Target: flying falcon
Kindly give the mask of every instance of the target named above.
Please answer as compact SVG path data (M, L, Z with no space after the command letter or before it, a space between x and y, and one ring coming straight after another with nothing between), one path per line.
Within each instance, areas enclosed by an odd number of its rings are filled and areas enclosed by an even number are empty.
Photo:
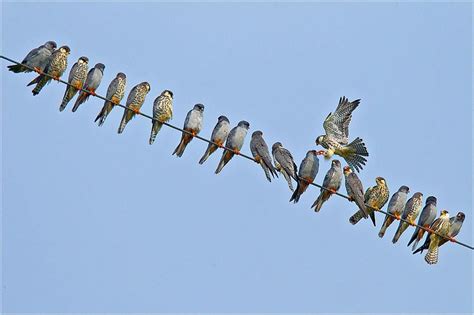
M234 151L224 150L224 151L217 168L214 174L218 174L223 168L232 158L235 154L239 154L242 147L249 128L249 123L246 121L240 121L237 126L230 131L226 141L226 145L224 146Z
M421 213L417 224L426 228L429 228L435 219L437 214L437 209L436 207L437 203L437 199L433 196L429 196L426 200L425 205ZM409 246L414 241L412 249L414 251L418 243L422 238L425 231L417 226L407 246Z
M273 166L272 159L270 155L268 147L266 143L263 138L263 132L259 130L254 132L253 132L250 143L251 152L257 163L261 165L267 179L267 180L271 182L271 177L278 177L275 167Z
M345 178L345 185L348 196L350 201L354 201L358 207L360 213L364 218L368 218L369 213L365 205L364 192L362 183L356 173L355 174L349 166L345 166L343 170Z
M57 48L57 43L53 41L49 41L44 44L30 51L21 63L22 65L11 65L7 67L9 71L16 73L25 72L29 72L33 71L24 66L25 65L35 69L36 72L41 72L45 70L55 49Z
M89 72L86 79L84 86L85 90L89 91L89 93L81 91L73 107L72 111L75 112L81 104L87 101L90 95L95 95L95 91L100 85L105 67L105 65L101 63L97 63Z
M395 234L392 240L392 243L396 243L402 234L408 227L410 225L415 225L415 221L419 214L422 207L423 197L423 193L417 192L407 201L401 218L409 222L409 223L400 220L399 225Z
M168 122L172 118L173 114L173 93L169 90L165 90L155 99L153 107L153 118L156 119L152 121L152 127L149 142L150 146L153 143L164 122Z
M442 237L434 233L430 233L428 236L430 241L429 242L428 252L425 256L425 261L429 264L436 264L438 261L438 254L440 243ZM449 214L446 210L442 210L439 218L435 220L431 226L431 230L443 236L447 236L449 232L450 226Z
M387 212L391 214L400 219L406 203L407 199L407 195L409 192L409 187L405 186L401 186L397 192L393 194L390 200L388 205ZM387 214L385 217L383 224L378 234L381 239L384 235L388 227L392 224L395 219L394 217Z
M190 134L183 132L182 135L181 140L179 144L174 151L172 155L176 154L179 157L181 157L186 147L193 138L195 136L201 131L202 127L203 119L204 105L200 104L195 104L193 109L189 111L186 117L183 129L191 133Z
M124 113L117 133L121 134L127 124L135 115L139 113L140 109L144 102L146 97L149 92L151 88L149 82L142 82L131 89L127 99L126 105L127 109L124 109Z
M298 178L297 183L297 187L292 196L290 200L296 203L299 201L300 197L306 190L309 184L313 182L318 172L319 168L319 160L317 156L318 152L315 150L311 150L307 152L306 157L302 161L299 168Z
M73 66L69 74L68 81L71 85L67 85L62 102L61 102L59 110L63 111L69 102L76 94L78 90L82 89L82 87L86 78L87 73L88 69L88 64L89 60L86 56L81 56L78 60Z
M326 174L322 186L327 189L320 188L320 194L316 200L311 207L315 207L315 212L319 212L324 202L330 198L332 194L336 193L339 189L341 185L343 175L340 160L333 160L330 168Z
M295 191L294 190L292 182L292 178L296 181L298 181L297 172L297 167L291 154L288 150L284 148L280 142L277 142L272 145L272 153L275 164L276 170L282 174L286 180L291 191Z
M331 158L334 153L344 158L349 166L358 172L362 169L366 162L366 159L369 155L362 139L357 138L349 144L349 130L348 130L352 115L353 110L359 106L360 99L349 102L346 97L341 97L335 112L328 115L323 124L326 134L316 138L316 145L320 145L326 149L326 151L321 151L327 159Z
M211 139L212 143L213 142L217 144L209 143L207 148L204 154L200 159L199 164L203 164L208 158L212 153L216 151L218 147L222 147L228 136L230 128L230 123L227 117L222 115L218 117L218 120L212 132Z
M377 177L375 181L376 181L376 186L371 187L366 190L364 197L365 202L368 206L366 208L371 219L374 225L376 226L374 209L380 210L387 203L389 196L389 190L385 179L381 177ZM349 220L351 224L355 224L360 221L364 214L361 210L357 211Z
M115 105L119 104L123 97L125 93L126 83L126 76L123 72L119 72L109 85L107 91L106 98L112 101L105 101L103 106L100 112L94 121L97 122L98 120L98 126L102 126L106 119L108 115L111 111Z
M51 57L49 62L44 71L47 74L51 76L56 80L59 80L62 75L67 67L67 59L71 49L67 46L61 46L58 50L54 51ZM31 81L27 86L31 85L36 84L36 87L32 90L33 95L37 95L42 89L45 85L51 81L51 77L41 74Z

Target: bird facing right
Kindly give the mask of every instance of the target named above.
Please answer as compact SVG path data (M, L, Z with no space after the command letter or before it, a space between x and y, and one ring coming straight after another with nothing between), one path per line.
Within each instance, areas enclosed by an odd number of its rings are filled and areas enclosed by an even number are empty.
M16 64L8 66L8 70L15 73L26 72L31 72L32 70L24 66L27 66L35 69L36 72L41 72L45 70L50 61L51 57L57 46L56 42L52 41L49 41L44 44L30 51L21 63L21 65Z

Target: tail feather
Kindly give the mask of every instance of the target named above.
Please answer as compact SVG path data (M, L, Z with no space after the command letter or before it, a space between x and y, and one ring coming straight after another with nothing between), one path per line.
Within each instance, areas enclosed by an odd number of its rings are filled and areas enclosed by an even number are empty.
M282 173L284 177L287 182L289 188L293 193L294 191L293 185L292 182L291 178L284 170L280 172Z
M439 248L437 242L433 242L433 240L430 245L427 253L425 256L425 261L429 264L436 264L438 261L438 254Z
M15 73L28 72L32 71L22 65L14 64L15 65L11 65L7 66L8 70L13 72Z
M161 130L163 124L157 121L153 121L153 123L150 137L149 142L150 145L153 144L159 131Z
M296 190L293 193L291 198L290 199L290 203L292 200L295 204L296 203L299 201L300 197L305 191L307 189L308 185L307 183L300 180L299 179Z
M41 75L38 75L38 76L28 83L27 86L32 86L30 85L36 84L40 81L42 77L45 77Z
M121 121L118 131L119 134L121 134L129 121L133 118L133 112L129 111L130 110L125 110L124 114Z
M179 158L180 157L182 156L187 145L192 139L192 136L186 133L183 133L181 140L179 144L174 151L172 155L176 154Z
M394 220L392 216L386 215L385 219L381 228L378 234L378 235L381 239L384 235L387 229L391 224Z
M325 191L322 191L311 207L312 209L314 206L314 210L315 212L319 212L324 202L328 200L330 196L330 194L329 192L324 190Z
M229 151L225 150L225 151L222 156L217 168L215 172L215 174L218 174L228 162L232 159L233 155L233 153Z
M349 222L353 225L357 224L364 216L364 213L360 210L358 210L355 214L350 217Z
M217 148L217 146L211 143L210 142L204 154L199 161L199 165L200 164L202 165L209 157Z
M74 96L78 90L73 87L68 86L66 90L61 104L59 110L62 111L64 110L69 102Z
M345 160L350 167L354 169L358 172L364 168L362 167L366 164L367 160L365 157L369 156L367 149L361 138L357 138L346 146L346 152L344 155Z
M39 94L42 89L50 80L48 77L42 76L39 80L36 86L32 91L33 95L35 95Z
M402 234L408 227L408 223L401 221L394 236L391 242L395 244L399 239Z
M268 181L271 182L271 169L267 167L265 163L261 160L259 164L260 164L263 170ZM272 174L273 176L273 173Z
M102 126L111 110L113 105L111 102L107 101L105 101L104 105L99 113L95 119L94 122L97 122L98 120L98 126Z
M77 110L81 104L85 102L88 98L89 96L90 95L84 92L81 92L75 103L73 108L72 111L73 112L77 111Z

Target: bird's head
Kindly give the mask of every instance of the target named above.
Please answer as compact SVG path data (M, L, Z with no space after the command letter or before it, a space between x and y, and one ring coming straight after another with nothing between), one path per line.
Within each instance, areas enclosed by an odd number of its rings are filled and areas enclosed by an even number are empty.
M462 212L458 212L456 216L456 220L462 222L463 222L465 218L465 214Z
M218 122L227 121L225 122L229 123L229 120L226 116L222 115L218 117Z
M65 54L68 55L70 54L70 49L69 47L65 45L66 46L62 46L59 48L60 52Z
M49 50L52 51L56 49L57 47L57 45L55 41L49 41L45 43L45 47Z
M96 69L98 69L103 73L105 69L105 65L102 63L97 63L95 66Z
M408 194L409 192L409 187L404 185L400 187L398 191L401 192Z
M126 79L126 75L124 73L120 72L119 72L116 77L118 78L125 79Z
M426 200L426 204L431 204L436 205L437 203L437 198L433 196L429 196Z
M277 149L282 147L282 143L280 142L275 142L272 146L272 152L276 151Z
M348 174L352 173L352 169L348 166L346 165L343 169L343 171L345 175L350 175Z
M166 97L168 97L172 99L173 97L173 92L169 90L165 90L160 94Z
M331 163L332 167L341 167L341 164L339 160L335 159L331 161L333 162Z
M309 156L313 156L317 157L318 153L318 151L316 150L310 150L308 151L306 156L309 157Z
M256 131L255 130L252 134L252 137L256 137L261 136L259 137L263 136L263 132L259 130Z
M145 82L140 83L140 85L144 87L147 91L148 93L151 89L151 87L149 83L145 81Z
M248 122L243 120L244 121L240 121L238 124L238 126L244 128L248 130L250 126Z
M315 143L317 144L315 145L320 145L324 140L324 135L321 135L317 137Z
M420 192L417 192L412 196L418 199L421 199L423 196L424 195Z
M197 104L195 104L193 108L195 110L200 111L198 112L203 112L204 110L204 105L199 103Z
M449 217L449 212L446 210L442 210L441 213L440 217Z
M81 57L80 57L78 61L79 63L83 63L88 64L89 59L88 58L88 57L83 56Z
M386 182L384 178L382 177L377 177L376 180L377 185L380 185L385 186L386 184Z

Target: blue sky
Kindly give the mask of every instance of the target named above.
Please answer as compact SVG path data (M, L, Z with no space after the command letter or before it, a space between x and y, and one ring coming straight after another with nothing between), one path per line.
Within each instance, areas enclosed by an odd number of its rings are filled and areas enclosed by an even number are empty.
M347 221L356 209L344 199L331 198L317 215L309 208L319 192L311 187L296 205L289 203L290 194L283 179L268 183L259 166L235 157L218 176L213 173L221 153L216 153L202 166L197 163L207 144L194 139L181 159L171 156L181 134L164 126L153 146L148 145L151 122L142 118L131 120L122 136L115 133L123 111L115 109L101 128L92 123L103 102L92 98L75 113L58 110L65 86L53 82L34 98L25 86L34 76L10 74L2 61L2 135L3 311L11 312L472 312L472 251L448 243L441 249L439 265L428 266L421 255L414 256L406 246L413 229L407 231L396 246L390 242L396 227L391 226L383 240L376 236L384 217L377 215L377 229L366 220L353 227ZM79 56L88 56L92 65L100 61L106 65L104 80L97 93L104 95L108 84L119 70L127 74L129 88L146 79L152 87L142 111L150 114L153 100L164 88L174 91L174 124L181 126L187 111L197 102L205 105L205 123L201 134L208 137L219 115L226 114L234 126L242 118L250 122L250 132L261 129L268 144L283 142L299 163L322 130L322 121L335 107L340 96L363 99L352 120L350 137L362 136L370 153L368 164L360 175L367 188L377 175L385 177L393 193L402 185L438 198L440 208L466 212L467 218L458 239L472 245L472 93L471 3L423 3L259 3L179 3L25 4L2 3L2 54L20 61L31 48L51 39L71 47L69 69ZM330 163L322 160L316 182L321 182ZM249 137L242 151L249 154Z

